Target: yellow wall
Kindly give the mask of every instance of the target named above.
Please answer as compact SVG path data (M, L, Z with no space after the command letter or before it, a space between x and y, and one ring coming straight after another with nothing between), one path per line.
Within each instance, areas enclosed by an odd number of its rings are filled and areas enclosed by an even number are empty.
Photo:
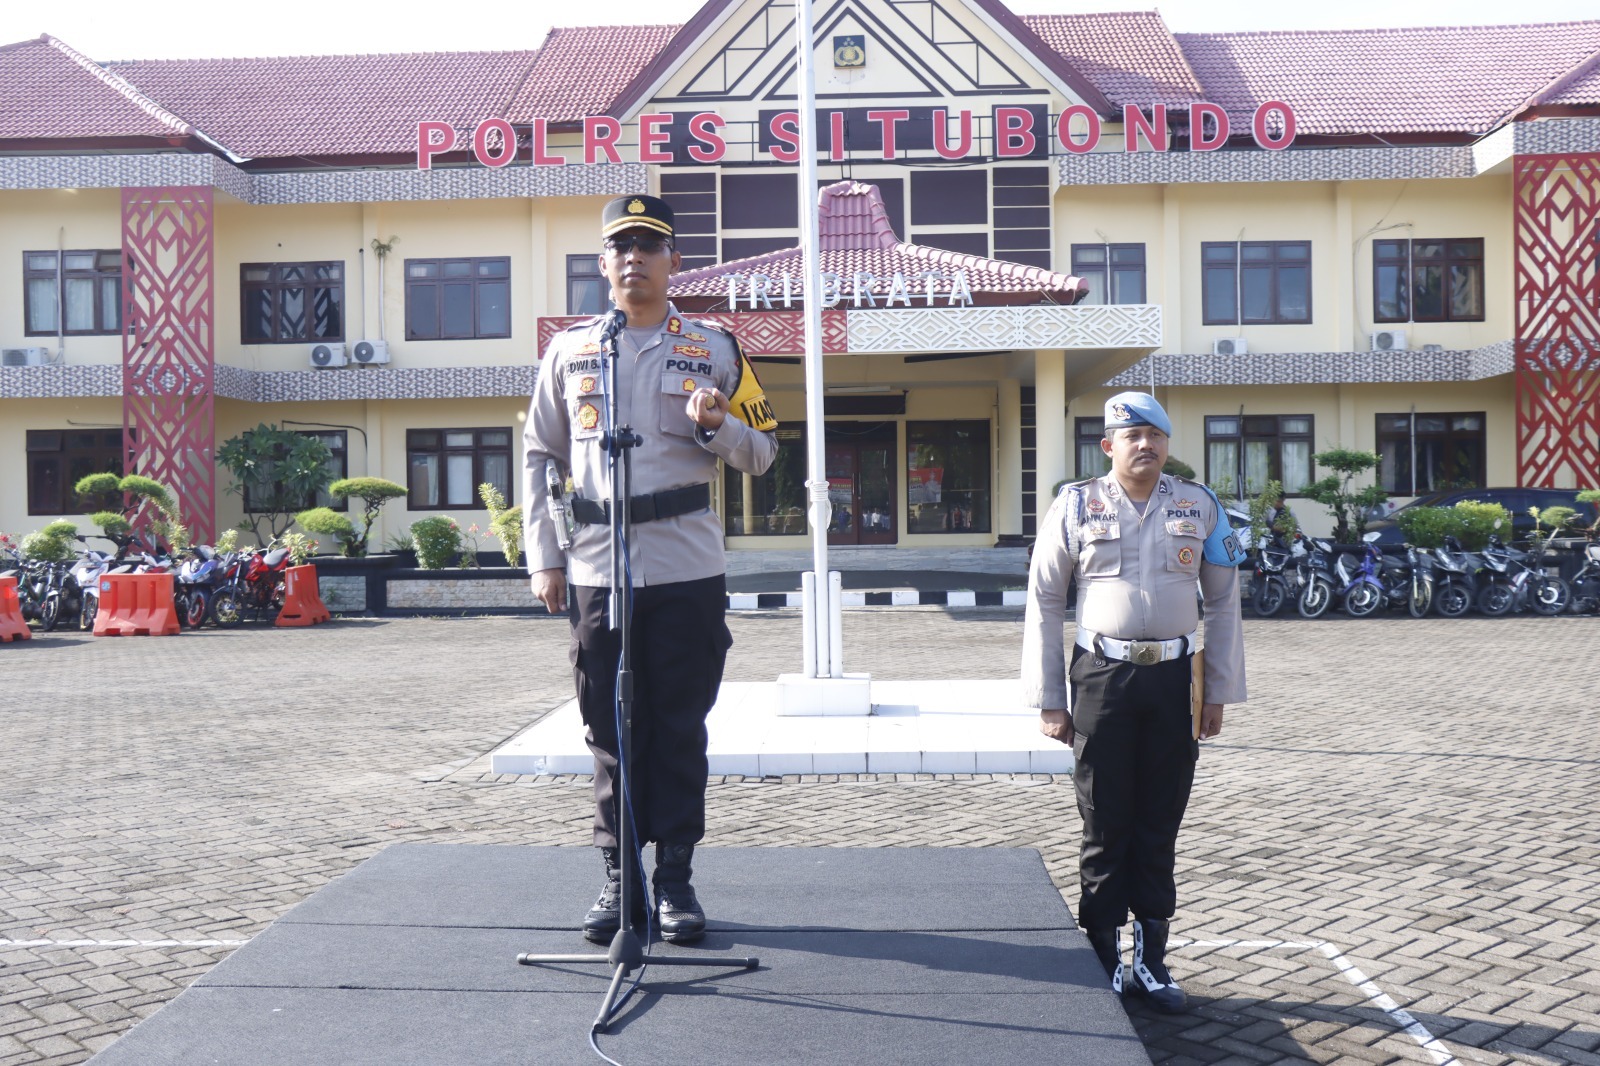
M25 535L59 518L75 522L82 534L95 530L85 515L29 516L27 510L26 433L30 430L70 430L74 424L83 428L109 429L122 427L122 406L119 398L86 398L82 399L18 400L0 399L0 453L8 457L0 466L0 530L13 535Z
M81 250L121 249L120 192L116 189L10 191L0 197L0 298L0 347L48 347L52 361L59 361L61 345L55 335L25 337L23 258L24 251ZM122 357L120 336L65 337L65 364L118 364Z

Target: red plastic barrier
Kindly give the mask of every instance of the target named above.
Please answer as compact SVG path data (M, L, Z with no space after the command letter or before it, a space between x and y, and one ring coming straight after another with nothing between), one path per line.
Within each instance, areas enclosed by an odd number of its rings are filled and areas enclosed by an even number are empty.
M173 595L174 575L170 573L147 574L111 574L100 577L99 607L93 631L95 636L158 635L178 635L180 628Z
M32 633L22 615L20 602L17 590L17 579L13 577L0 577L0 642L31 639Z
M289 568L285 572L284 604L275 623L278 627L307 626L330 621L332 615L321 599L316 569L312 564Z

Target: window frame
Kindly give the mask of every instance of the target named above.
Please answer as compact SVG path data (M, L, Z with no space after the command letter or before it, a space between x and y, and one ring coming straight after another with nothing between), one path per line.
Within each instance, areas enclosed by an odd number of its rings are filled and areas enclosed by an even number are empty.
M1205 415L1204 427L1205 483L1217 489L1219 477L1225 473L1229 480L1233 496L1246 499L1259 493L1264 486L1248 484L1247 444L1268 442L1274 446L1269 450L1267 479L1284 485L1286 497L1304 498L1303 487L1315 481L1314 443L1315 439L1315 416L1309 413L1285 414L1253 414ZM1306 455L1303 486L1291 487L1284 477L1284 446L1291 443L1305 446ZM1213 444L1232 443L1236 445L1234 470L1224 472L1213 470ZM1215 432L1214 425L1221 420L1238 422L1238 431L1231 433ZM1285 431L1284 426L1289 420L1305 420L1306 430ZM1274 419L1275 429L1269 433L1258 427L1266 419ZM1253 421L1257 424L1255 430L1249 425Z
M1201 304L1203 325L1310 325L1314 319L1313 248L1310 240L1201 242L1202 289ZM1244 308L1244 271L1267 268L1269 279L1269 302L1273 312L1267 317L1247 317ZM1305 271L1305 313L1303 318L1284 315L1280 278L1285 271L1302 267ZM1212 285L1223 284L1224 275L1232 294L1232 312L1226 316L1213 316L1210 309ZM1244 255L1247 250L1267 251L1271 254L1266 260L1247 260ZM1285 258L1282 253L1291 248L1305 250L1302 258ZM1229 253L1226 257L1210 254L1224 250Z
M335 476L329 482L348 478L348 430L293 430L300 435L321 438L332 454L332 459L336 466ZM347 512L349 508L349 498L335 499L324 490L316 493L302 501L294 510L298 512L316 507L327 507L338 512ZM254 507L250 495L250 486L247 482L243 487L242 502L245 514L263 514L272 512ZM338 437L337 446L328 438Z
M347 325L345 286L347 271L343 260L257 262L240 264L240 336L242 345L342 343L346 341ZM307 290L303 332L292 336L286 335L282 327L282 292L294 289ZM337 335L316 335L318 292L335 293L338 321ZM250 311L251 293L269 292L270 336L257 336L250 332L252 317ZM304 271L304 277L296 279L284 279L281 273L294 269ZM316 278L316 271L330 268L338 270L333 278ZM270 273L266 281L249 277L250 271L266 270Z
M1110 458L1102 449L1099 442L1105 437L1104 416L1076 418L1074 429L1074 448L1076 476L1078 480L1103 476L1110 471ZM1085 454L1091 446L1097 458L1094 471L1086 469L1084 462Z
M478 494L478 486L489 480L484 474L484 456L499 454L505 456L506 482L497 486L507 501L513 500L515 488L514 445L514 430L501 426L479 426L473 427L431 428L408 428L406 438L406 481L408 510L423 511L482 510L483 506ZM413 481L413 457L422 454L439 455L438 497L442 502L430 504L417 501L417 488ZM469 453L473 458L470 503L462 504L448 502L450 484L446 457ZM470 447L447 445L448 435L471 432L474 442ZM501 433L506 435L505 446L482 444L482 434ZM439 444L430 450L415 443L422 434L436 434Z
M23 315L24 337L69 336L115 336L121 334L123 321L122 290L122 254L120 249L53 249L45 250L23 251ZM74 280L91 280L93 295L93 320L95 327L87 330L66 328L65 313L67 283ZM40 280L52 281L55 310L54 320L61 328L35 329L31 327L34 303L31 283ZM106 300L103 282L114 282L116 297L110 301L115 314L115 325L105 329L101 324L105 321ZM95 266L90 269L66 269L65 258L77 255L91 255L95 257ZM47 269L30 267L30 259L47 255L58 265ZM115 269L102 264L106 259L116 262Z
M121 475L129 472L123 428L98 427L91 429L69 426L61 429L30 429L25 431L27 515L32 516L56 516L81 514L86 512L69 509L78 505L79 501L73 487L84 474L108 470ZM36 508L35 473L35 456L59 456L60 478L59 493L52 507ZM69 447L70 438L75 434L97 434L100 442L87 447ZM72 469L73 460L88 457L94 469L75 474ZM59 435L59 442L53 449L44 438L51 434ZM114 458L114 465L105 461L108 456Z
M1145 243L1109 243L1075 243L1070 246L1071 274L1085 280L1098 279L1105 298L1103 305L1148 303L1148 262ZM1136 271L1141 298L1137 300L1120 299L1121 287L1117 280L1119 274L1130 274ZM1117 263L1118 253L1138 257L1136 262ZM1092 261L1092 254L1098 252L1104 257L1098 262ZM1084 304L1095 303L1091 288L1091 298L1086 298Z
M607 296L608 286L596 254L569 254L565 256L567 293L566 315L603 315L615 306ZM581 302L577 297L576 283L596 279L600 284L602 304L596 311L580 306Z
M1374 239L1372 248L1373 322L1386 324L1405 324L1415 322L1482 322L1486 320L1484 239L1462 237L1437 239L1399 238ZM1418 315L1416 295L1419 269L1439 268L1443 279L1439 314ZM1478 310L1476 314L1455 314L1451 297L1450 275L1456 266L1473 267L1473 293ZM1398 312L1389 316L1379 312L1385 300L1379 271L1399 266ZM1441 245L1443 254L1418 256L1415 249L1419 245ZM1476 245L1476 255L1458 253L1461 245ZM1388 256L1382 255L1386 251L1397 253Z
M407 258L402 263L404 283L404 335L407 340L432 341L508 339L512 336L511 277L511 256L458 257ZM468 333L446 334L444 295L448 286L470 284L471 329ZM486 332L483 328L483 289L493 285L503 285L505 293L505 332ZM422 334L413 329L413 299L420 299L422 290L431 290L434 303L434 321L438 331L433 334ZM439 269L435 276L412 277L413 269L431 265ZM479 267L486 264L504 265L503 273L494 275L480 274ZM465 263L470 267L465 275L449 275L446 266Z
M1392 496L1418 496L1459 487L1477 489L1487 488L1487 411L1457 411L1449 412L1417 411L1394 413L1378 413L1374 415L1375 449L1380 457L1376 480ZM1418 474L1418 464L1411 453L1410 444L1413 439L1435 443L1447 455L1452 444L1464 438L1471 441L1477 476L1470 486L1459 486L1453 482L1421 486ZM1410 471L1410 488L1391 488L1394 479L1385 475L1383 457L1385 441L1397 440L1406 445L1407 461ZM1417 419L1436 418L1445 420L1447 429L1441 431L1417 431L1413 437ZM1480 422L1477 431L1450 429L1453 420L1475 418ZM1411 428L1400 430L1385 428L1385 420L1407 419Z

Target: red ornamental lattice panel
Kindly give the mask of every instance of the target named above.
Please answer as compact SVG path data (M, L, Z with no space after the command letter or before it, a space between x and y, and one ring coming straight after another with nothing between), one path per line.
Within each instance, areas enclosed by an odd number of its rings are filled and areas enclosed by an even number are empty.
M1518 157L1515 163L1515 345L1518 483L1522 485L1600 487L1600 271L1600 153Z
M804 355L804 314L799 311L756 311L744 313L695 313L684 316L718 325L734 333L746 353L752 357ZM822 311L822 347L824 354L845 354L848 350L848 330L845 310L832 309ZM588 320L589 316L549 316L537 320L537 341L541 360L554 334Z
M124 188L122 198L122 293L124 312L123 399L125 449L131 460L128 468L169 486L177 495L181 513L196 539L208 542L215 538L214 318L213 197L209 187ZM151 517L146 513L139 515L141 524Z

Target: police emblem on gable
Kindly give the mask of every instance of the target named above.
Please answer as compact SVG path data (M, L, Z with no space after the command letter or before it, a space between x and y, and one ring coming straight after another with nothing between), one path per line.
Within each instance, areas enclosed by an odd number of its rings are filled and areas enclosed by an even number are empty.
M833 37L833 52L834 64L836 68L864 67L865 59L865 37L860 35L849 35Z

